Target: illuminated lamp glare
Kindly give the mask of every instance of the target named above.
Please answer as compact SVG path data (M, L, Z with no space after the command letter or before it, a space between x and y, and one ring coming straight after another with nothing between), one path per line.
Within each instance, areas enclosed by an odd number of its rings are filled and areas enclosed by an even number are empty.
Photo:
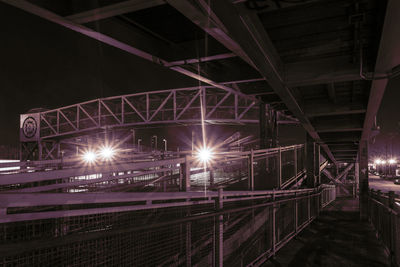
M105 147L107 146L100 148L100 153L101 157L105 160L110 160L114 157L115 153L115 151L113 148L109 147Z
M382 163L383 162L379 159L376 159L374 163L378 165Z
M87 163L94 163L92 162L96 161L96 154L92 151L86 151L83 155L83 160Z
M389 164L395 164L396 162L396 160L394 159L390 159L389 162Z
M387 161L383 160L382 159L381 164L386 164L386 162Z
M211 160L212 158L212 153L210 149L206 148L203 148L198 151L198 155L197 156L199 160L203 162L207 162Z

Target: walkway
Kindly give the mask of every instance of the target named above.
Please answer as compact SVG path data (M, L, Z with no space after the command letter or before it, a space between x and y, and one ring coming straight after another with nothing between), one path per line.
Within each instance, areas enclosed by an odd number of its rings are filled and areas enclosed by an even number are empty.
M271 259L262 266L269 267L283 266L298 267L307 266L330 267L359 267L374 266L379 267L390 266L387 254L384 249L380 241L378 241L372 227L366 222L360 222L358 218L358 200L352 199L338 199L323 210L316 220L299 234L297 238L291 241L279 251L274 259Z

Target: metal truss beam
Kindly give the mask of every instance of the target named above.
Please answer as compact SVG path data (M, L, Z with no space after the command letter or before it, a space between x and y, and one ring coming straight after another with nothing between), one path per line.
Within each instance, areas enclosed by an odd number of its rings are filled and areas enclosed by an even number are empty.
M400 1L394 0L389 0L387 4L386 12L378 54L375 66L375 76L384 76L387 78L376 79L372 81L371 89L369 99L366 116L364 122L363 130L361 140L368 140L370 136L374 121L376 115L382 100L389 78L387 73L392 73L394 68L400 65L400 53L398 48L400 47L400 35L398 31L398 26L400 22Z
M348 194L350 194L350 193L345 186L345 184L339 180L337 180L326 168L322 170L322 174L323 172L327 178L333 183L336 185L341 186L343 190L344 191Z
M165 1L161 0L131 0L113 4L79 13L66 17L66 18L79 24L84 24L90 22L108 18L111 17L121 15L127 13L149 8L160 5L165 4Z
M138 93L92 100L40 113L40 138L45 139L91 131L108 127L123 127L139 125L160 124L195 123L201 123L201 116L200 97L203 97L203 106L206 123L231 123L235 124L250 123L258 124L258 107L253 100L244 97L238 92L229 92L216 88L215 87L194 87ZM288 123L296 123L289 119ZM286 123L285 119L279 123Z
M278 65L274 64L275 55L271 47L265 45L265 39L266 33L255 26L256 22L252 21L251 15L247 14L244 9L239 13L233 4L226 0L211 1L207 3L203 0L199 0L199 5L195 5L188 1L178 0L169 0L168 2L183 14L219 41L226 47L238 55L251 65L255 67L271 86L288 108L300 122L314 140L321 142L320 137L306 116L287 86L285 85ZM324 144L320 144L329 158L336 164L336 161L328 146ZM209 21L213 23L204 23Z

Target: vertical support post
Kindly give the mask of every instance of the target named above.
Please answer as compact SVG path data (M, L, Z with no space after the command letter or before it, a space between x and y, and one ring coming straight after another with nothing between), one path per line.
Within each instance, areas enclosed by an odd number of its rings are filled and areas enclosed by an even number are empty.
M281 147L279 147L278 164L279 177L277 178L279 179L278 182L278 188L281 188L282 182L282 154Z
M294 219L295 223L295 232L297 235L298 229L298 205L297 194L295 191L295 221Z
M209 170L210 182L210 186L211 188L214 184L214 172L212 168L211 167L210 165Z
M42 160L43 154L43 145L41 140L39 140L38 143L38 160Z
M260 144L260 148L263 149L267 148L267 143L266 124L266 104L261 101L259 105L259 126Z
M294 167L295 183L297 188L297 175L298 177L297 172L298 172L297 167L297 147L294 147Z
M190 221L186 223L186 266L188 267L192 266L191 261L191 223Z
M314 156L315 164L314 162L315 172L314 170L315 178L315 185L313 186L318 186L320 183L320 145L316 143L314 143Z
M223 215L221 214L216 216L214 226L215 232L214 261L214 266L218 267L222 267L223 265ZM223 189L219 187L218 192L218 197L216 200L216 207L218 211L219 211L223 209Z
M367 140L361 140L359 144L359 168L360 196L359 201L360 215L360 219L363 220L367 220L368 214L368 191L369 187L368 180L368 144Z
M393 191L389 191L388 195L389 199L389 209L390 209L388 213L389 219L389 231L390 241L389 239L390 244L389 245L391 265L395 266L394 262L396 261L395 256L395 247L397 235L397 231L394 219L396 219L395 218L392 213L395 207L394 208L395 202L395 192Z
M136 144L136 138L135 129L131 129L132 135L132 140L133 144L132 142L133 148L134 148Z
M180 190L183 191L187 192L190 191L190 165L191 157L187 155L185 157L185 162L180 165Z
M275 197L275 193L273 190L272 202L273 200L272 213L272 255L275 256L276 252L276 245L277 241L276 234L276 208Z
M315 158L314 160L315 154L315 145L314 141L309 134L307 134L306 147L306 169L307 179L306 177L307 182L307 186L310 188L314 188L315 186Z
M358 160L355 164L355 188L357 194L357 190L359 187L359 164Z
M307 200L308 206L308 221L312 220L311 219L311 198L310 194L308 194L307 198L308 202Z
M252 148L251 151L249 155L248 163L249 173L249 190L254 191L254 158L254 152Z

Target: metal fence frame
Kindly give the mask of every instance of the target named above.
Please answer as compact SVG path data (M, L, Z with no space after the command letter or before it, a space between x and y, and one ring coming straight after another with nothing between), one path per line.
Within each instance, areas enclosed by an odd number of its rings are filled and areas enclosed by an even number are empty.
M172 207L189 206L194 213L173 220L163 221L157 225L152 224L144 225L132 225L119 229L115 228L105 229L103 225L98 229L88 229L86 233L68 235L68 233L62 233L62 229L68 229L68 227L56 226L61 229L56 237L34 240L35 246L28 246L32 241L8 242L0 244L0 262L12 264L14 259L24 263L24 254L33 257L32 262L39 262L38 257L52 256L48 251L51 246L61 246L57 253L62 253L62 246L77 246L103 238L111 239L129 235L133 231L152 231L158 227L180 224L186 235L183 246L179 251L180 256L165 254L164 265L175 264L186 266L198 266L204 263L215 266L229 265L233 259L236 265L259 266L273 255L318 216L320 210L335 199L335 186L324 185L314 189L285 190L275 191L255 191L225 192L221 190L217 192L201 193L143 193L99 194L61 194L57 197L47 194L0 194L2 209L0 226L5 223L17 223L23 221L45 221L51 218L60 218L62 224L67 223L66 218L78 218L92 213L100 215L107 213L131 212L141 210L155 211L161 209L165 210ZM234 242L230 242L230 232L236 232L232 217L243 212L250 212L249 215L253 214L254 222L259 224L270 245L263 251L256 255L250 250L244 250L237 246L231 247ZM192 240L194 231L208 231L212 239L203 244L204 249L208 247L207 253L203 255L201 259L195 257L199 252ZM49 204L60 205L64 208L58 212L33 210L29 213L29 208L42 207ZM115 203L123 206L108 208L101 208L87 206L96 203ZM86 203L85 213L77 213L72 206ZM208 204L209 212L195 213L196 207ZM209 228L199 229L202 220L210 222ZM126 206L122 203L130 203L144 201L143 205ZM249 229L246 219L241 228ZM241 246L249 240L241 240ZM252 236L260 236L255 231ZM242 251L238 255L232 251ZM25 209L18 211L18 207ZM243 215L242 220L248 217ZM172 238L169 234L166 238Z
M201 164L199 171L192 167L200 165L190 152L164 152L130 154L112 164L105 162L94 165L83 165L81 157L55 160L6 163L0 164L0 170L6 168L14 168L0 173L0 190L3 186L2 191L12 191L16 193L29 192L41 192L87 185L115 181L130 181L134 178L140 183L148 182L167 183L171 181L177 186L179 191L191 191L193 185L193 175L203 170ZM214 189L221 185L213 182L212 173L216 169L236 163L241 162L245 170L244 177L238 177L248 181L247 190L255 190L255 181L256 165L258 171L269 158L274 158L276 173L268 175L263 173L257 174L273 181L274 186L268 188L285 188L296 182L305 174L304 155L304 144L259 150L220 152L215 154L215 161L207 166L206 172L210 173L207 179L208 189ZM102 173L101 177L82 179L76 179L82 176L88 176ZM282 160L282 154L293 155L286 161ZM282 172L281 169L291 169L289 173ZM30 185L25 187L20 185Z
M396 195L394 191L389 191L388 193L384 193L379 190L377 191L372 189L369 191L368 206L368 214L369 222L374 226L378 238L381 239L389 253L391 262L393 266L400 266L400 196Z

